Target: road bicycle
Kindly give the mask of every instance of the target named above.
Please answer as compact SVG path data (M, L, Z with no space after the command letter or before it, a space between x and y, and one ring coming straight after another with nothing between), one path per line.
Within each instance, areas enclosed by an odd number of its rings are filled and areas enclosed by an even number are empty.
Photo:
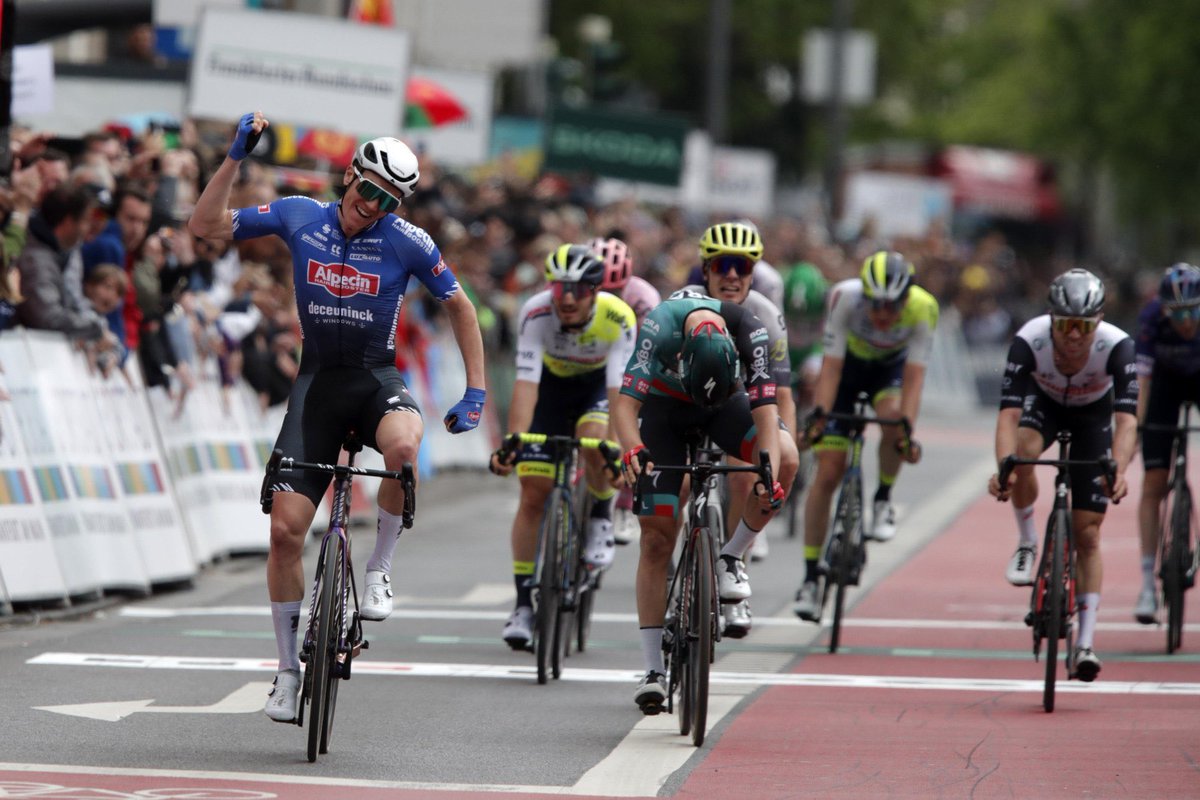
M690 491L681 524L684 532L681 551L670 582L667 614L664 622L663 645L668 677L668 711L674 713L676 691L681 705L678 717L680 735L691 735L694 746L702 746L706 732L710 666L715 656L715 644L720 638L720 605L716 574L716 559L720 550L725 511L721 497L720 476L738 472L752 472L758 475L762 490L770 492L773 482L768 452L761 450L758 465L731 466L719 463L724 454L696 435L687 437L687 465L653 465L656 472L684 472L690 479Z
M829 653L836 653L839 647L846 597L849 587L858 586L866 560L866 547L864 529L864 494L862 470L862 454L865 442L865 429L868 424L883 426L902 426L903 440L917 446L911 439L912 429L907 418L882 418L868 415L869 402L865 393L856 397L854 413L830 412L824 418L847 422L848 463L840 484L835 509L818 564L818 570L823 579L821 594L821 609L825 607L831 590L834 596L833 613L830 630ZM813 443L823 437L817 436Z
M1143 430L1170 432L1173 438L1172 474L1169 481L1168 494L1164 500L1158 558L1163 603L1167 616L1167 654L1173 653L1181 647L1185 606L1184 597L1186 591L1194 586L1199 550L1196 545L1196 516L1194 510L1192 492L1187 480L1187 442L1189 433L1200 430L1200 426L1190 425L1190 415L1193 405L1190 401L1183 404L1181 425L1175 426L1145 424Z
M269 460L261 498L264 513L270 514L274 497L268 486L278 473L302 469L333 474L333 488L330 521L321 541L309 607L308 620L300 651L300 659L304 666L296 723L303 728L306 706L311 706L308 723L307 759L312 762L321 754L327 754L332 735L339 680L350 680L352 660L370 646L363 634L348 533L352 476L360 475L400 481L404 491L403 528L412 528L415 511L415 480L412 464L405 463L400 471L367 469L354 466L355 455L363 448L357 435L349 434L343 444L348 463L334 465L298 461L275 449Z
M1010 455L1000 462L997 478L1000 487L1007 486L1012 470L1019 465L1052 466L1056 468L1054 501L1047 523L1042 551L1032 589L1029 611L1024 621L1032 630L1034 659L1038 661L1043 641L1045 645L1045 668L1043 706L1047 713L1054 711L1059 641L1063 642L1065 651L1064 658L1068 680L1075 677L1076 554L1071 516L1070 487L1070 467L1100 466L1109 487L1114 486L1117 464L1110 458L1075 460L1069 458L1071 435L1069 430L1060 430L1057 435L1059 457L1055 459L1027 459Z
M505 438L501 446L502 456L514 453L523 445L537 445L547 448L555 468L554 485L545 503L538 539L534 576L534 624L532 648L536 656L538 684L545 684L550 677L560 679L564 659L569 655L573 638L580 653L585 650L589 633L595 593L600 587L601 571L592 568L584 559L586 535L588 496L578 457L579 449L597 449L604 458L607 469L614 479L620 476L618 466L621 456L619 446L604 439L533 433L514 433Z

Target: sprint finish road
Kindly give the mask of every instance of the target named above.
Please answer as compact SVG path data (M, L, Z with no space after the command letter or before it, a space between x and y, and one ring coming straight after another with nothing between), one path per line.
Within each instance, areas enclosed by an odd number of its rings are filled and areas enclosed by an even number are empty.
M1200 794L1200 624L1186 626L1182 652L1166 657L1164 630L1135 624L1131 612L1138 586L1135 508L1141 473L1135 461L1131 497L1110 512L1104 531L1105 585L1095 645L1105 664L1096 684L1060 681L1055 713L1041 711L1042 665L1033 661L1024 615L1029 591L1007 586L1002 575L1016 538L1011 509L986 497L985 480L992 470L992 411L926 418L918 428L926 459L903 473L895 496L903 512L896 540L871 546L864 586L853 598L838 655L827 655L825 631L795 618L789 609L802 572L801 543L784 538L781 523L769 528L770 556L750 567L755 627L748 638L720 643L714 667L709 736L699 751L678 734L673 716L642 717L631 700L641 663L632 595L637 543L620 549L600 595L589 650L571 657L562 680L538 687L531 655L510 652L498 637L512 600L508 531L516 498L516 483L480 474L447 474L423 484L416 527L403 535L394 561L397 613L366 630L370 643L341 692L331 752L311 765L305 760L303 730L270 722L260 711L276 664L261 558L232 559L206 570L191 589L121 602L84 617L0 622L0 668L5 676L0 712L6 734L0 753L0 798L189 798L193 800L502 796L739 798L970 797L1194 797ZM374 533L363 528L354 535L359 575ZM873 447L868 457L868 486L875 484ZM316 549L310 546L305 563L310 578Z

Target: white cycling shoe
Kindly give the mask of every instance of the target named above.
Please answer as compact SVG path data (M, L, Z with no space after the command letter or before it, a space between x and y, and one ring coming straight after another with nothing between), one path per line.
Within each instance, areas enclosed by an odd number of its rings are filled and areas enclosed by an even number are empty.
M360 606L360 615L362 619L374 621L383 621L393 612L393 593L390 587L390 576L383 571L367 570L365 577L365 587L362 602Z
M298 706L298 697L301 681L301 673L297 670L281 670L276 675L273 687L268 696L264 709L267 716L275 722L293 723L296 719Z
M612 520L600 518L590 518L588 522L588 532L584 558L589 565L597 569L606 569L612 564L614 557L616 544L613 532L614 527Z

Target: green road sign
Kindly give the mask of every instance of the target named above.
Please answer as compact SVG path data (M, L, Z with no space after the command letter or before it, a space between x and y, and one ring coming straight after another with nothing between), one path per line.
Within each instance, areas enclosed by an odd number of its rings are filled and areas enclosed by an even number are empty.
M603 110L582 110L558 107L552 111L546 128L544 170L564 172L584 171L604 176L678 187L683 163L684 139L688 129L687 123L673 117L651 114L633 114Z

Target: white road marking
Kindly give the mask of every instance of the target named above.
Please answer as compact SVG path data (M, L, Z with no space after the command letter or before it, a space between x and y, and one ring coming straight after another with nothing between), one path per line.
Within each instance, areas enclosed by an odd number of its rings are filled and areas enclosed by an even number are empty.
M774 686L832 688L861 688L1011 692L1043 692L1043 680L955 678L907 676L788 673L782 674L712 671L711 683L724 686ZM149 669L273 671L278 667L275 659L216 658L58 652L45 652L25 662L34 665L83 666ZM535 680L535 666L359 661L354 662L355 675L376 675ZM1063 681L1058 684L1058 690L1110 694L1200 696L1200 683L1103 681L1087 684ZM563 671L561 681L634 684L639 674L636 670L568 668Z
M971 630L1028 630L1022 620L1013 620L873 618L848 617L842 621L845 627L861 628ZM267 617L271 614L269 606L184 607L172 608L140 605L121 608L119 616L160 619L192 617L247 616ZM505 621L510 611L443 609L395 609L389 619ZM754 627L790 627L809 632L809 623L802 623L789 613L775 616L754 616ZM1121 631L1146 631L1157 635L1161 632L1157 626L1148 626L1133 622L1100 622L1096 623L1098 630ZM636 614L594 612L593 622L637 625ZM1200 632L1200 623L1185 623L1184 630ZM1006 607L1004 613L1014 613L1016 607ZM756 643L758 638L750 638L748 644Z
M37 709L60 714L113 722L118 721L134 713L163 713L212 714L249 713L259 711L263 706L264 698L273 686L271 682L249 682L223 699L209 706L153 706L154 699L33 707Z

